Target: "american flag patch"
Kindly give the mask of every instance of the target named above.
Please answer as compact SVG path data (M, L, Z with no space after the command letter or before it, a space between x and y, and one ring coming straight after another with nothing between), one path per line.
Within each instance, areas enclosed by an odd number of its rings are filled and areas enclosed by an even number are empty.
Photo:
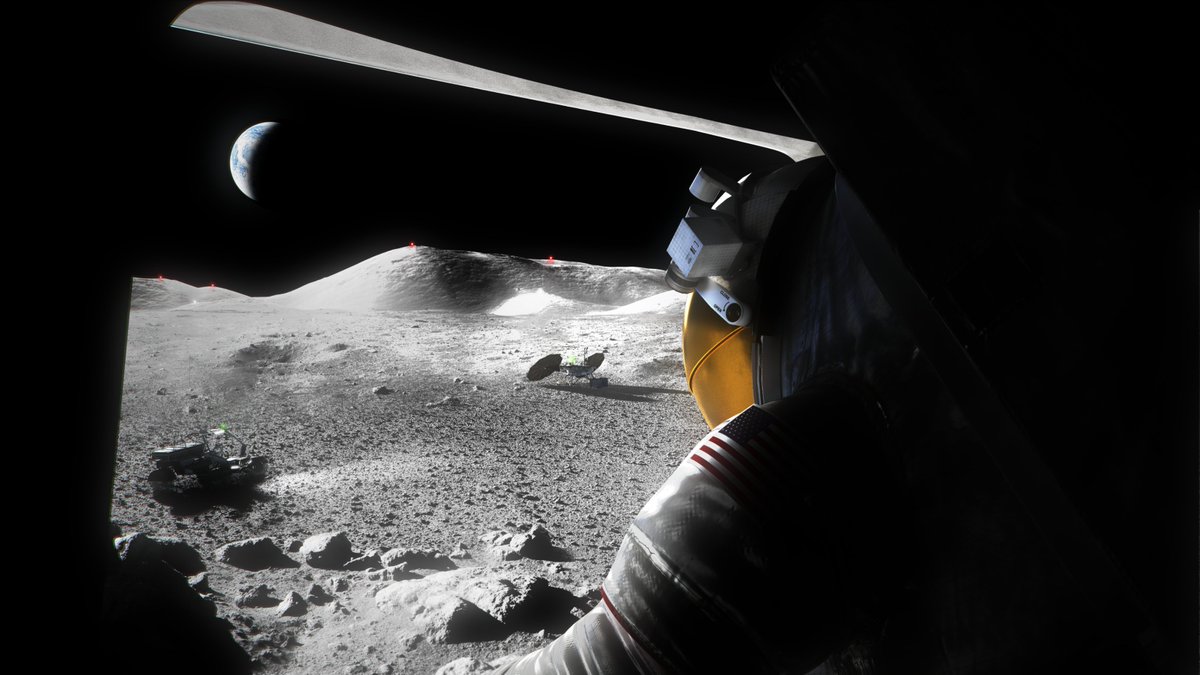
M765 515L784 505L784 500L795 488L797 479L805 475L785 431L772 415L755 406L751 406L725 424L712 431L695 446L685 459L719 482L739 504L753 512Z

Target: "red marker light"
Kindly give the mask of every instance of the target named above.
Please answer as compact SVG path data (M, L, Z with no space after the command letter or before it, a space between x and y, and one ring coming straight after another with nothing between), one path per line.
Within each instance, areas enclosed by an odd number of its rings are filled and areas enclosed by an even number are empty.
M554 264L555 261L553 256L551 254L548 259L549 264Z
M410 248L414 248L415 250L415 242L410 242Z
M159 274L157 278L160 282L164 280L164 279L163 275Z
M210 288L215 288L215 282L210 282Z

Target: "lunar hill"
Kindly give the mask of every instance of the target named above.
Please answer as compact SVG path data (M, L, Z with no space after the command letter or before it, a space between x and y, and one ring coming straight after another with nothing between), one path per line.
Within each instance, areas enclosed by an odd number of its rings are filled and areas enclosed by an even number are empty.
M535 311L553 306L562 309L602 309L581 305L622 306L667 291L661 270L636 267L608 267L568 261L541 261L507 255L421 247L407 247L382 253L323 279L312 282L293 291L264 299L276 304L298 309L371 310L424 310L433 309L478 312L492 311L508 303L510 313L523 313L508 301L536 293L536 301L525 304Z
M195 287L182 282L170 279L154 279L134 278L131 290L131 309L167 309L196 304L225 300L247 298L244 294L218 287Z

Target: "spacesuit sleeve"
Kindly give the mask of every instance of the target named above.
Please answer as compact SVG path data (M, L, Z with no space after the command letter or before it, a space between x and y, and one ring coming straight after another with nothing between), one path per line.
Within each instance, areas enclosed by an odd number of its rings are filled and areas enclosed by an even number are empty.
M835 646L842 625L836 606L835 560L816 497L819 468L805 464L802 442L776 411L753 405L705 436L636 516L605 579L598 606L550 645L509 665L502 673L513 674L760 672L804 672L820 664Z

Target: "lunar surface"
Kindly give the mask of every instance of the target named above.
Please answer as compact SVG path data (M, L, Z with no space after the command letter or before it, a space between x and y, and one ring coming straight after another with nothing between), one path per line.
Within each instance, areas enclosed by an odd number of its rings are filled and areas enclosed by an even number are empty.
M158 541L180 540L200 555L196 569L181 570L258 669L282 673L431 673L459 658L475 667L545 645L590 607L630 520L707 429L684 383L680 336L684 296L665 289L661 270L604 267L419 247L393 250L286 294L261 299L158 279L134 279L112 510L115 536L146 535ZM220 423L247 442L249 452L269 459L268 477L258 484L206 485L184 475L169 489L152 489L150 452ZM531 383L524 376L535 360L552 353L582 358L598 351L606 356L595 376L609 378L607 388L562 373ZM225 545L265 536L276 552L248 563ZM346 539L352 551L334 551Z

